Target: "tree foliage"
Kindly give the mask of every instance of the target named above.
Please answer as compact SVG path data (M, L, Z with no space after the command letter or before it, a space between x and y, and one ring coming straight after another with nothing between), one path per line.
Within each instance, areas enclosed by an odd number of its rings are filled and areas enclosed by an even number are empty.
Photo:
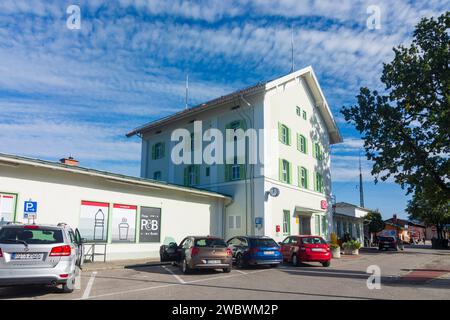
M379 211L371 211L363 218L366 220L370 221L368 225L368 229L369 233L377 233L383 230L385 226L385 224Z
M414 30L414 38L409 48L402 45L394 48L394 61L384 65L381 80L385 87L385 92L372 91L365 87L360 89L356 105L349 107L343 107L342 112L347 122L352 123L361 134L367 158L373 161L372 173L375 177L375 182L393 177L396 183L407 189L407 194L414 194L408 208L409 213L419 218L426 213L421 210L443 211L448 212L450 193L450 157L450 15L449 11L437 18L423 18Z

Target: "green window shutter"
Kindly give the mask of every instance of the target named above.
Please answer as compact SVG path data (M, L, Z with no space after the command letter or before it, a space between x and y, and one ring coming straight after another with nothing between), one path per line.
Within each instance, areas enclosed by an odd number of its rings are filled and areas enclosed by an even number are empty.
M305 150L305 154L308 154L308 142L305 136L304 138L304 142Z
M313 177L314 191L317 191L317 185L316 176L316 172L314 171Z
M301 150L301 135L297 133L297 148L300 152Z
M200 184L200 165L195 165L196 182L197 185Z
M290 128L286 127L287 129L287 145L291 145L291 132Z
M152 160L155 160L156 158L156 151L155 153L156 148L156 144L153 144L152 147Z
M227 164L223 165L225 166L225 181L228 181L226 182L230 181L230 171L231 165Z
M161 157L162 159L165 155L165 144L163 141L161 144Z
M288 183L291 184L292 184L293 180L292 182L292 165L289 161L288 163L288 181L289 179Z
M245 167L244 169L244 164L241 164L239 168L240 172L240 179L245 179L245 173L244 175L245 171L244 173Z
M184 168L184 184L186 187L189 183L189 168L188 166Z
M279 159L279 179L280 181L284 181L283 178L283 160L281 159Z
M299 166L297 167L298 173L298 185L299 187L303 186L301 184L302 178L301 180L302 174L302 170L301 166Z

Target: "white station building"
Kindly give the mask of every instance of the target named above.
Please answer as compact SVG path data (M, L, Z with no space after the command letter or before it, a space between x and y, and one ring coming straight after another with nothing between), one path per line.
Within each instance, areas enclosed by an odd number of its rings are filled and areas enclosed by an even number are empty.
M196 187L230 195L234 201L226 208L224 238L239 235L267 235L281 242L287 235L304 234L321 235L328 239L333 226L331 200L330 145L342 142L342 138L311 66L279 78L252 86L139 127L128 133L128 137L138 135L142 140L141 177L164 181L175 184ZM253 150L246 137L234 138L237 145L239 139L247 140L245 162L240 164L237 158L230 164L205 163L197 164L174 164L171 152L180 141L172 141L172 133L179 128L186 129L191 138L186 149L191 151L194 158L196 150L206 150L211 140L211 128L220 130L225 138L227 129L255 129L259 134L257 151L260 158L256 164L249 164L249 150ZM202 126L200 137L195 130L195 124L201 121ZM222 151L226 158L230 156L224 146Z
M67 158L58 163L9 155L0 154L0 227L11 222L22 223L55 224L63 222L79 229L83 238L87 239L86 252L101 254L95 260L111 260L159 257L159 246L174 241L178 243L187 235L212 235L227 238L238 235L267 235L281 242L287 235L304 234L321 235L328 238L333 227L331 199L330 146L343 141L312 68L308 67L282 77L241 90L142 126L128 133L129 137L136 135L142 139L141 178L132 177L80 167L75 159ZM258 161L253 164L249 163L249 148L254 146L246 136L231 140L238 145L241 138L245 143L245 160L241 164L234 155L229 164L174 164L170 155L177 142L170 139L173 131L181 128L188 132L189 149L195 157L196 149L202 151L212 139L209 129L217 129L225 133L226 129L255 129L258 133L257 147ZM202 124L200 135L194 134L194 127L200 120Z

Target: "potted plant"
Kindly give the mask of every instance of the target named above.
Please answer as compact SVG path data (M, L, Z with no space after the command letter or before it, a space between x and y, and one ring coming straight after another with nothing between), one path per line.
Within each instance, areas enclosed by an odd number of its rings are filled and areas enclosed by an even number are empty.
M339 245L334 243L331 243L329 246L331 251L332 257L336 259L339 259L341 256L341 249Z
M332 232L334 233L331 233L331 242L329 246L331 251L332 257L338 259L340 258L341 250L340 246L339 246L336 233Z
M344 243L343 242L344 253L348 255L357 255L359 254L359 250L361 247L361 243L355 240L351 240Z

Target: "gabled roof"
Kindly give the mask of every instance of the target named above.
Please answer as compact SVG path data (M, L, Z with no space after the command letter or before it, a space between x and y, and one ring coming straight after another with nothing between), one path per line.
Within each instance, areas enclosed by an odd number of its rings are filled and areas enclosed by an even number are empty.
M315 104L323 118L328 130L331 144L339 143L343 141L342 137L334 119L325 97L321 89L316 76L311 66L303 69L293 72L281 77L272 80L260 82L255 85L239 90L193 107L176 113L155 121L150 122L132 130L125 136L130 137L138 134L142 134L156 128L162 127L174 121L177 121L202 112L229 102L238 97L269 90L276 87L298 78L303 78L307 84L315 100Z
M112 182L123 183L155 189L163 189L175 191L187 192L192 194L196 194L200 196L206 196L224 199L228 201L232 201L232 197L225 194L197 188L182 186L154 180L135 177L103 171L65 164L37 159L28 158L19 156L0 153L0 167L4 166L15 167L26 165L34 167L46 168L64 172L69 172L89 176L93 176L105 179Z
M362 207L352 204L345 202L339 202L334 206L339 207L349 207L358 209L364 211L369 212L373 211L373 210Z

